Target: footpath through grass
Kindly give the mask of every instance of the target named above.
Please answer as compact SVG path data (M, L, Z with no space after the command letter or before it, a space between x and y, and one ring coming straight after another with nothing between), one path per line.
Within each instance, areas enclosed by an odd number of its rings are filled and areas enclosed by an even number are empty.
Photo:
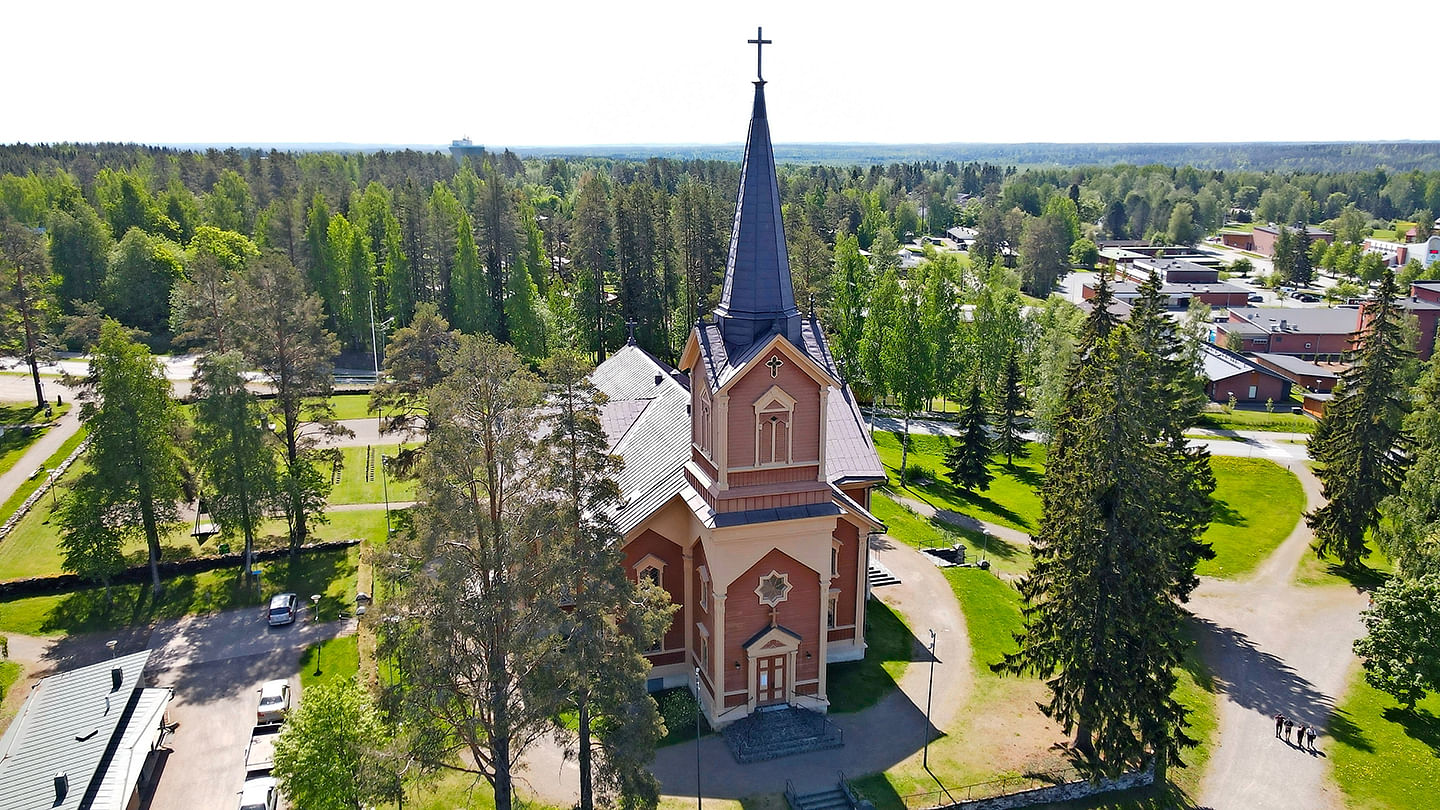
M1196 570L1200 575L1227 578L1237 578L1252 571L1293 531L1301 516L1304 505L1304 493L1298 478L1291 472L1269 460L1238 457L1216 456L1210 459L1217 486L1213 494L1214 511L1211 523L1203 537L1216 551L1216 559L1201 562Z
M9 518L33 492L37 490L48 478L46 473L26 479L0 507L0 523ZM85 431L83 427L68 439L44 462L45 470L52 470L67 458L84 439Z
M1432 810L1440 799L1440 695L1433 695L1418 704L1413 712L1405 710L1391 697L1365 683L1359 670L1338 709L1329 729L1334 741L1330 754L1336 780L1346 796L1346 806L1355 810Z
M948 444L948 438L913 434L907 467L912 469L911 480L926 479L924 483L899 488L899 467L902 453L898 433L877 430L873 435L879 455L889 474L889 483L896 491L927 503L936 508L962 513L986 522L994 523L1027 532L1038 530L1041 507L1038 491L1043 479L1045 446L1037 443L1028 443L1026 456L1014 458L1015 468L1007 467L1001 457L989 466L994 478L986 491L970 493L956 487L945 476L944 452Z

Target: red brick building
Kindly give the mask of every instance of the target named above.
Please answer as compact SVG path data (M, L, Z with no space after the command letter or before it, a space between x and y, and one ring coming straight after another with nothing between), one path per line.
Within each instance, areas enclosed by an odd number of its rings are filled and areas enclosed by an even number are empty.
M1360 325L1360 309L1356 307L1290 309L1233 308L1229 309L1227 321L1216 323L1216 344L1232 348L1229 335L1238 335L1241 341L1239 350L1248 353L1269 353L1293 355L1310 359L1327 358L1337 359L1352 347Z
M613 450L626 461L618 482L626 500L615 519L624 536L625 565L631 576L662 584L678 608L660 647L649 653L653 686L690 684L699 670L699 701L712 726L723 726L766 706L791 704L820 711L827 710L827 663L863 658L870 534L885 528L868 510L870 488L886 477L850 389L840 380L817 319L801 316L794 301L762 83L757 83L721 300L712 320L694 325L677 371L630 343L600 365L591 378L608 399L601 416Z
M1279 402L1289 398L1291 382L1280 375L1234 352L1209 344L1201 344L1203 369L1206 379L1205 390L1208 397L1214 402L1225 403L1233 396L1237 402L1248 403L1270 400Z
M1251 235L1251 247L1242 248L1269 257L1273 257L1276 242L1279 236L1280 228L1286 226L1256 226ZM1329 243L1334 241L1335 234L1323 229L1307 226L1306 231L1312 242L1322 242ZM1287 230L1295 231L1294 227Z

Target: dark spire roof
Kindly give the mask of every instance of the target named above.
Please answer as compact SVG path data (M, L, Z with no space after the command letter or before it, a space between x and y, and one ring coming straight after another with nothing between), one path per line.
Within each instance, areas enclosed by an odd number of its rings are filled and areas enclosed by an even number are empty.
M740 185L721 299L715 313L721 331L732 354L772 331L779 331L797 345L801 343L801 318L795 303L782 220L782 212L764 97L764 81L757 79L753 110L742 168Z

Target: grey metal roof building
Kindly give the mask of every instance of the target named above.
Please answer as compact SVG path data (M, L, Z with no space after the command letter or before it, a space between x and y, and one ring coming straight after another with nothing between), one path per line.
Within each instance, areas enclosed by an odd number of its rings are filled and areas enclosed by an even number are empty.
M162 719L171 697L170 689L144 688L140 681L150 653L145 651L47 677L35 685L0 743L0 810L123 810L138 804L137 791L150 754L160 742Z

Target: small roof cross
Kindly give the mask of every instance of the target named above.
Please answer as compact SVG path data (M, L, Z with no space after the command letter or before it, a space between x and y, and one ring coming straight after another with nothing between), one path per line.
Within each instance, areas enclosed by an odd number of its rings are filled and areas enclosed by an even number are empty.
M635 329L637 322L633 319L626 320L626 325L628 332L627 345L636 345L635 334Z
M784 362L777 356L773 356L765 365L769 367L772 374L772 378L778 377L778 369Z
M757 80L763 82L763 76L761 68L762 62L761 60L762 56L763 45L768 44L773 44L773 41L763 38L762 28L757 26L757 35L756 39L748 40L747 44L755 44L757 47Z

